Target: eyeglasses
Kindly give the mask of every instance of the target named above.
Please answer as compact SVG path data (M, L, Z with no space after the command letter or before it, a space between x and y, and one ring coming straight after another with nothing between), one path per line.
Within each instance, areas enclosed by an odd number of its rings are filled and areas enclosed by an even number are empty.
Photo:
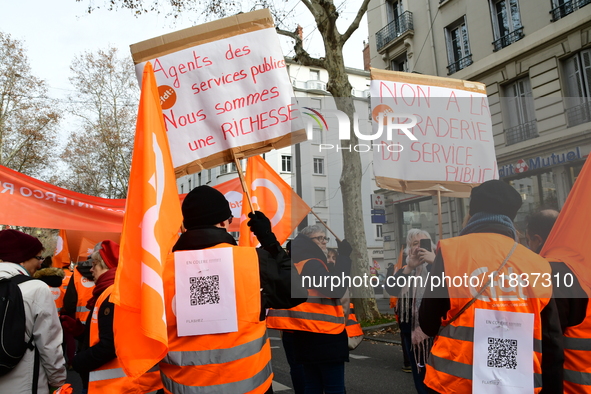
M330 238L323 236L316 236L318 237L313 237L310 239L317 240L319 242L324 242L328 243L330 240Z
M36 259L40 261L43 261L44 259L44 257L42 256L35 256Z

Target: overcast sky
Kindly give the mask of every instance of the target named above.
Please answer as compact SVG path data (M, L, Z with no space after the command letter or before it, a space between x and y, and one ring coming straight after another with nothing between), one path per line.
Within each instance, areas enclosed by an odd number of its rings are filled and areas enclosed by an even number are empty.
M187 27L195 24L189 18L178 20L175 25L173 20L153 13L135 18L129 10L106 11L98 10L90 14L86 12L88 0L81 3L71 0L2 0L0 4L0 30L23 42L34 75L46 81L49 87L49 95L56 98L64 97L71 88L68 78L69 74L69 66L74 57L88 51L92 52L112 46L119 48L121 55L129 55L129 45ZM319 41L312 21L301 4L292 9L296 3L292 1L287 11L291 10L290 16L304 26L304 36L312 39L306 46L312 55L320 55L321 47L315 46ZM361 53L363 40L367 40L367 26L365 19L346 47L346 63L347 67L363 68ZM341 33L354 17L360 0L346 1L339 10L344 21ZM283 50L285 55L294 55L284 39L285 43ZM105 0L93 0L96 5L102 5Z

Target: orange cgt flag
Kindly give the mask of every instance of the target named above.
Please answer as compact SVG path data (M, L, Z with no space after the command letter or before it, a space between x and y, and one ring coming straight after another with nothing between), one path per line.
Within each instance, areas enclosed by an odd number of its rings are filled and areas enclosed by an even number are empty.
M114 338L118 358L127 376L137 377L149 370L167 354L168 346L167 325L164 306L163 271L166 258L178 236L182 219L181 209L171 157L155 78L152 65L148 62L144 68L126 208L123 225L119 263L111 300L119 307L114 317Z
M550 261L560 261L565 263L573 272L579 281L591 288L591 271L589 267L590 261L588 255L588 244L591 237L591 207L589 203L591 192L591 161L588 157L581 171L540 253L544 257Z
M293 190L269 165L264 159L259 156L248 157L245 181L250 193L254 209L263 212L271 220L272 230L280 244L286 241L289 236L305 216L310 212L310 208ZM242 205L239 246L258 246L258 241L247 225L250 209L245 193Z
M60 230L57 238L56 247L52 261L52 267L62 268L70 264L70 255L67 241L66 232L65 230Z
M89 255L90 256L93 252L94 248L98 243L98 241L96 242L87 238L83 237L80 245L76 262L88 260L87 259Z

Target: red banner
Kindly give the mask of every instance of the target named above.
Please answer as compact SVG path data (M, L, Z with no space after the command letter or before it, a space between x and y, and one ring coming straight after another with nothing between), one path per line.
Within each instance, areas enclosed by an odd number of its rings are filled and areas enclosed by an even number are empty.
M20 173L0 165L0 224L19 226L84 231L98 231L112 233L121 233L126 199L109 199L91 196L67 190L36 179ZM242 201L242 191L238 177L213 187L222 192L232 205ZM238 231L239 223L233 224L229 231ZM187 194L179 195L181 202ZM72 256L76 255L79 249L75 249ZM240 206L236 211L239 217ZM72 245L68 245L72 251Z

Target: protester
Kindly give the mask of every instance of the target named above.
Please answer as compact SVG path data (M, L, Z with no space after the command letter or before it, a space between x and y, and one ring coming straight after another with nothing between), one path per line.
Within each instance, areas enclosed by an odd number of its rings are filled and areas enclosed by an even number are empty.
M334 248L327 248L327 263L329 270L329 271L335 268L336 261L338 254L338 250Z
M29 280L18 284L21 291L24 305L25 317L25 328L24 338L27 342L32 338L33 349L28 350L14 369L5 375L0 377L0 393L32 393L36 389L37 394L45 394L50 392L50 388L56 388L62 386L66 379L66 371L62 348L62 332L57 313L51 292L46 284L38 280ZM13 229L0 231L0 279L12 278L18 275L32 276L40 266L42 260L41 253L44 247L37 238ZM35 363L38 367L38 377L34 376L36 372Z
M549 260L552 271L553 293L557 308L561 327L564 337L564 393L591 392L591 383L581 377L590 372L587 358L588 351L580 347L581 341L588 341L591 331L591 314L588 310L589 306L588 294L591 294L591 289L585 290L574 273L565 262L571 263L580 257L573 251L565 247L552 248L545 256ZM528 246L531 250L540 253L559 215L558 211L547 209L533 214L528 220L526 235ZM567 279L568 286L564 284Z
M160 362L160 369L166 393L184 393L218 392L223 393L272 392L271 350L266 334L265 316L267 308L287 308L297 305L306 299L291 298L291 275L292 269L289 258L273 234L270 221L262 212L250 213L248 225L260 243L261 248L237 247L234 238L226 231L233 219L229 204L222 193L208 186L198 186L188 193L182 205L184 232L174 246L173 251L181 251L230 248L232 252L236 290L237 331L188 336L179 336L173 302L175 298L175 273L174 254L167 259L164 279L165 303L169 337L169 354ZM304 289L294 289L295 294L305 297Z
M92 267L92 258L77 264L68 285L64 298L61 315L66 315L79 320L82 324L86 324L87 319L90 311L86 306L89 299L92 298L92 293L95 286L93 275L91 271Z
M416 282L409 280L410 276L419 277L424 281L429 274L430 266L435 257L432 249L428 250L420 247L420 241L427 238L432 246L430 234L424 230L412 229L407 232L405 255L406 254L406 264L394 274L393 278L385 284L386 291L392 296L398 297L397 308L399 319L399 325L403 348L408 357L415 387L419 394L428 393L423 381L425 374L425 363L432 344L432 339L421 330L418 321L418 311L420 307L425 289L425 286L414 286Z
M520 281L512 288L507 281L509 273L534 278L534 274L550 275L550 266L545 260L518 243L513 221L522 203L521 195L511 186L501 180L490 180L472 190L469 208L470 217L460 236L440 241L435 259L430 273L431 277L447 276L451 278L470 277L484 278L482 286L453 285L444 280L441 285L427 288L419 312L420 327L428 335L437 336L433 344L424 383L437 393L479 392L477 388L484 384L502 385L495 390L507 390L531 386L534 392L562 393L562 371L563 355L558 315L550 286L536 285L522 286ZM533 336L532 340L513 341L510 346L521 347L521 351L532 355L532 364L513 363L506 353L496 353L494 344L507 340L505 331L520 337ZM523 314L523 319L533 316L533 332L524 324L501 325L495 322L511 321L517 317L510 313ZM506 374L511 373L505 365L512 366L523 373L530 373L533 364L531 380L522 378L509 382ZM503 338L488 337L488 342L475 342L475 332L496 328L495 334ZM472 372L493 374L495 378L472 381ZM475 354L474 349L488 347L489 354ZM482 316L494 314L495 318L485 321ZM506 284L502 286L501 279L506 279ZM483 291L480 297L476 291Z
M156 371L150 371L138 379L128 378L123 372L116 354L113 331L113 322L115 311L114 304L110 301L119 257L119 245L109 239L101 242L100 249L92 254L92 272L95 284L91 298L87 303L87 308L93 311L89 318L86 332L89 336L89 347L79 352L72 361L72 366L81 376L88 375L88 393L113 392L148 392L157 390L162 387L160 382L159 375ZM64 325L75 325L78 321L68 316L62 316L62 321L68 323Z
M345 392L344 373L344 362L349 361L348 350L348 339L345 327L345 317L340 298L344 296L348 286L343 280L339 286L314 287L313 285L333 276L341 277L349 275L351 266L350 254L352 250L346 239L338 243L338 256L334 269L330 272L327 263L327 243L326 230L318 225L305 227L292 242L292 259L302 281L306 285L308 293L307 302L289 310L270 310L267 319L267 327L284 330L293 330L293 345L295 362L304 366L305 394L328 392L337 394Z

